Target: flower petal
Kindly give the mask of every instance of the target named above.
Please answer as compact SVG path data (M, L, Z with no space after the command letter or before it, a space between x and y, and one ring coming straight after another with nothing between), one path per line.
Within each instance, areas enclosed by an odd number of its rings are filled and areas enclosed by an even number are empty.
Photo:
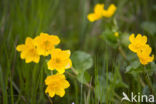
M60 95L58 96L63 97L65 95L65 91L62 87L61 89L56 89L56 95Z
M17 52L18 51L23 51L25 49L25 45L23 44L19 45L16 47Z
M129 39L132 44L135 40L135 37L134 33L130 35L129 38Z

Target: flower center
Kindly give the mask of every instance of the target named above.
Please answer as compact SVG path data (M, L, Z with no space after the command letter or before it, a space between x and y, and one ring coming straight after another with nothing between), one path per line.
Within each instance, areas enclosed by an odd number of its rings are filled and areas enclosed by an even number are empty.
M46 40L44 43L47 47L48 46L50 42Z
M62 61L58 58L55 59L56 63L60 63Z
M31 48L29 51L33 57L34 56L36 55L36 49L35 48Z
M45 42L44 40L44 44L45 50L49 50L50 46L49 47L50 43L47 39Z

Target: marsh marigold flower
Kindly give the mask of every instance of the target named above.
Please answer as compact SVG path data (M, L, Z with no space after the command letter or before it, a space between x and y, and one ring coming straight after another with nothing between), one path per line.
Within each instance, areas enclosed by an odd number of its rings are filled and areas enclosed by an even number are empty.
M115 12L116 10L116 6L113 4L110 5L106 11L104 8L104 4L96 4L94 8L94 12L89 14L88 15L87 17L90 22L93 22L102 18L103 17L107 17L108 18L112 16Z
M54 35L50 35L46 33L40 33L40 36L37 36L34 40L35 44L37 48L37 50L40 56L41 55L46 56L50 54L51 52L55 47L56 44L57 46L60 42L60 40L58 36Z
M65 94L65 89L69 87L70 86L69 82L68 82L63 74L56 74L54 75L48 76L45 81L46 86L47 84L47 89L46 87L45 93L49 93L50 98L51 97L54 97L55 95L55 94L61 97L63 97Z
M103 16L108 18L112 17L112 16L115 12L116 10L116 6L113 4L111 4L108 8L108 9L103 11Z
M93 22L102 18L103 14L104 6L104 4L96 4L94 8L94 13L92 13L88 14L88 20L91 22Z
M25 59L26 63L34 62L37 63L39 62L40 57L37 52L36 46L34 44L34 40L32 38L28 37L27 36L25 43L25 44L18 45L16 48L17 51L21 52L21 56L20 54L21 59Z
M70 50L64 50L58 49L54 49L51 53L51 58L48 62L48 69L52 70L56 69L59 73L64 73L65 71L65 69L71 68L72 64L70 57L70 53L71 55Z
M131 43L129 46L128 46L131 51L135 52L135 53L139 51L141 47L142 48L147 42L147 37L145 36L140 35L142 34L137 34L136 38L134 34L131 34L129 38L129 39Z
M141 64L145 65L148 64L148 63L153 61L154 59L154 55L150 56L150 55L152 51L151 47L147 44L146 45L147 41L147 37L145 36L141 36L143 35L139 34L135 37L134 33L133 35L132 33L129 38L129 39L131 43L129 46L129 49L137 54L137 55L139 59Z
M152 51L151 47L148 45L144 45L144 47L142 47L137 53L138 58L139 56L140 63L144 65L148 64L148 63L153 61L154 59L154 55L150 56L150 55Z

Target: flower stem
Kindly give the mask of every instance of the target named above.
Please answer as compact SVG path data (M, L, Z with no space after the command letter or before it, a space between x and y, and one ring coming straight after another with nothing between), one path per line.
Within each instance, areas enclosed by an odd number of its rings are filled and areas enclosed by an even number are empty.
M72 70L75 75L78 75L78 72L74 69L76 68L71 67Z
M121 54L128 64L129 64L129 62L124 51L120 45L118 49Z
M144 67L144 71L143 69L144 77L145 78L147 85L148 83L148 87L149 87L151 92L152 92L153 95L155 95L152 85L152 83L149 77L148 73L145 72L145 65Z

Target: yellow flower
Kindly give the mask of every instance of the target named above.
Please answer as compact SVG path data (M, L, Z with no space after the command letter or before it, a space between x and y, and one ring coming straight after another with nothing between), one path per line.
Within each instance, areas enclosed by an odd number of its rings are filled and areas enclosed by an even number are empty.
M94 8L94 13L97 14L101 14L103 12L104 8L104 4L96 4Z
M88 20L91 22L93 22L102 18L103 14L104 6L104 4L96 4L94 8L94 13L92 13L88 14Z
M147 37L145 36L140 35L142 34L138 34L135 38L134 34L131 34L129 38L129 39L131 43L129 46L129 49L134 52L137 53L138 58L139 56L140 63L144 65L148 64L148 63L153 61L154 59L154 55L150 56L152 50L150 46L147 44L146 45L147 41Z
M110 16L111 18L114 13L115 13L116 9L116 6L113 4L111 4L108 8L108 9L103 11L103 16L109 18Z
M51 53L51 58L48 62L48 69L52 70L56 69L59 73L64 73L65 71L65 69L71 68L72 64L70 57L70 50L64 50L58 49L54 49Z
M93 22L101 18L101 16L94 14L96 13L91 13L89 14L88 15L88 20L91 22Z
M154 55L150 56L152 50L150 46L148 45L144 45L137 53L138 56L141 64L145 65L148 64L148 63L153 61L154 59Z
M147 37L145 36L140 35L142 34L137 34L136 39L134 34L131 34L129 38L129 39L131 43L129 46L128 46L131 51L135 52L135 53L139 51L141 47L142 48L147 42Z
M18 45L16 48L17 51L21 52L21 56L20 54L21 58L21 59L25 59L26 63L34 62L37 63L39 62L40 57L37 52L37 50L34 44L34 40L32 38L28 37L27 36L25 43L25 44Z
M114 35L115 37L119 37L119 33L117 32L115 32Z
M116 10L116 6L113 4L110 5L108 9L109 10L105 10L104 8L104 4L96 4L94 8L94 13L92 13L88 14L88 20L91 22L93 22L102 18L103 16L108 18L112 16L115 12Z
M47 77L45 81L45 83L47 86L46 91L45 89L45 93L49 93L50 98L51 97L54 97L55 95L55 94L61 97L63 97L65 94L65 89L69 87L70 86L69 82L68 82L63 74L55 74L57 75L52 75Z
M37 50L40 56L41 55L46 56L50 54L51 52L55 47L56 44L57 46L60 42L60 38L59 40L58 36L53 35L49 35L46 33L40 33L40 36L37 36L34 40L36 47L37 45Z

